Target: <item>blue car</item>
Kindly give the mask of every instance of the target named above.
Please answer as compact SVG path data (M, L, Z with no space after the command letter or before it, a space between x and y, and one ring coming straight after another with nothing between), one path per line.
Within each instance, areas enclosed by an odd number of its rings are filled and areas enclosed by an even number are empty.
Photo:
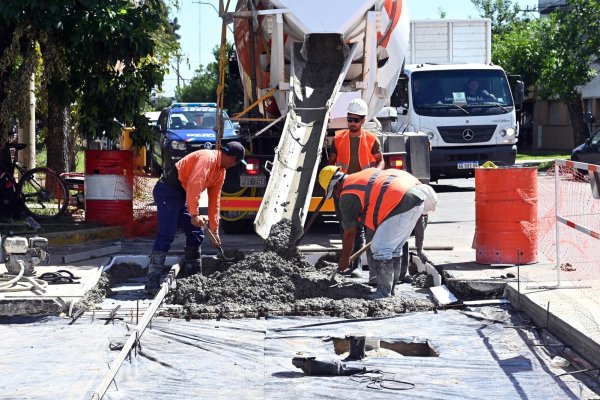
M156 134L155 140L151 146L151 159L149 165L154 175L160 175L163 170L168 170L179 160L191 152L202 149L211 149L215 147L216 137L216 129L217 103L175 103L168 107L163 109L157 123L154 127ZM227 114L223 112L224 133L222 139L223 143L238 139L238 134Z
M592 164L600 165L600 129L597 129L591 137L587 139L584 143L578 146L572 151L571 160L576 161Z

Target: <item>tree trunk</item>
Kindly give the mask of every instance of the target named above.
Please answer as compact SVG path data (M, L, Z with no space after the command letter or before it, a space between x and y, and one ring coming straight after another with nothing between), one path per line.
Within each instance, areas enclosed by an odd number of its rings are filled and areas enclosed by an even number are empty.
M584 120L584 116L582 99L580 94L577 94L576 99L566 103L573 131L574 148L575 147L585 142L585 141L589 136L589 132L588 127Z
M47 153L47 166L58 173L70 172L71 160L72 155L69 150L70 135L69 112L69 108L63 106L49 96L48 101L48 134L46 143ZM53 92L51 89L49 93Z
M9 128L8 121L3 121L0 117L0 168L9 166L11 162L9 147L5 145L8 140L8 136ZM0 54L5 54L5 50L9 47L12 41L15 27L12 23L10 25L0 28ZM6 99L6 92L8 85L9 74L9 69L0 70L0 106Z

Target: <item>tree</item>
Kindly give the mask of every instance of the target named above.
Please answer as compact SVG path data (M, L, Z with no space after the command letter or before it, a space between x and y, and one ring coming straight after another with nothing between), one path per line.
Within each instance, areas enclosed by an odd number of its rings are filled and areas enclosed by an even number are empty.
M544 65L539 78L540 93L545 99L556 95L566 104L573 129L573 136L575 145L582 143L590 136L587 125L583 119L583 107L581 93L581 87L592 80L596 76L596 72L592 67L592 63L597 61L600 48L600 2L596 0L568 0L566 9L556 9L545 22L541 44L544 52Z
M573 130L573 138L576 145L584 142L589 136L588 127L583 119L583 108L580 88L596 76L596 72L591 66L597 59L600 46L600 2L587 0L568 0L567 7L557 9L547 17L527 25L520 25L510 32L494 38L493 61L514 72L520 72L538 87L538 93L542 99L558 98L564 102L567 108Z
M518 4L512 2L512 0L471 0L473 4L480 14L480 17L492 19L492 34L497 35L506 33L514 28L514 27L528 18L521 16Z
M213 54L215 61L210 63L206 66L200 65L194 76L188 85L184 85L178 90L176 90L176 97L178 101L187 102L217 102L216 92L219 79L219 56L220 46L213 47ZM228 112L234 113L242 110L243 90L239 78L233 78L229 71L229 65L225 66L225 78L224 107ZM233 44L227 43L227 53L234 51Z
M160 86L167 70L169 57L178 47L175 38L176 23L169 23L166 5L163 0L146 0L140 3L127 0L112 0L25 2L18 0L4 0L0 5L0 26L16 26L9 47L16 48L18 43L25 43L19 48L26 49L39 42L44 70L42 86L47 94L48 112L48 166L61 172L69 168L63 154L69 153L66 144L70 126L68 119L70 106L77 104L76 126L79 132L88 139L105 135L114 138L120 133L120 124L137 127L137 133L132 137L136 143L144 142L152 135L141 112L149 99L151 90ZM19 66L31 69L32 59L22 51L3 52L3 61L0 65L0 78ZM14 92L3 85L0 89L0 109L17 113L8 97ZM2 112L0 118L5 118L11 112Z

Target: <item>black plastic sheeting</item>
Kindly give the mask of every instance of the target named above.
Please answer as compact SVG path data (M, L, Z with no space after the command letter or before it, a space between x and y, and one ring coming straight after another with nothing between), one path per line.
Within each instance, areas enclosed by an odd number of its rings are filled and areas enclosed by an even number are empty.
M227 320L191 320L155 318L143 336L136 356L124 362L113 384L106 393L105 399L306 399L389 399L397 396L414 399L577 399L577 395L554 376L564 370L549 367L549 360L539 348L531 345L533 332L518 327L527 324L519 314L486 306L471 312L450 311L414 313L386 319L352 320L307 317ZM90 399L119 351L109 351L109 343L126 341L126 325L122 320L106 326L99 320L81 319L71 326L68 319L47 318L25 323L21 320L1 320L0 391L2 399ZM292 358L300 352L309 353L319 360L343 360L344 355L335 355L332 338L343 338L352 334L359 334L389 342L425 343L440 356L405 356L392 352L370 356L360 361L341 361L347 366L384 372L383 389L374 379L366 380L345 376L327 377L307 376L292 364ZM395 391L389 387L409 389Z

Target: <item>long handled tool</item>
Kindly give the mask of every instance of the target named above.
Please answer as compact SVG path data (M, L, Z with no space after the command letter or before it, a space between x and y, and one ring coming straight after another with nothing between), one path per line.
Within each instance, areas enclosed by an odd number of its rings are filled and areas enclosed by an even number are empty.
M353 261L361 255L367 250L368 250L372 242L372 241L366 244L353 254L349 257L349 262L351 265ZM338 271L337 266L330 277L330 283L332 283Z
M219 255L220 258L224 261L228 262L232 262L236 260L234 256L230 258L226 257L223 249L221 245L217 243L216 239L214 235L208 227L204 230L204 231L207 236L208 236L212 243L216 245Z

